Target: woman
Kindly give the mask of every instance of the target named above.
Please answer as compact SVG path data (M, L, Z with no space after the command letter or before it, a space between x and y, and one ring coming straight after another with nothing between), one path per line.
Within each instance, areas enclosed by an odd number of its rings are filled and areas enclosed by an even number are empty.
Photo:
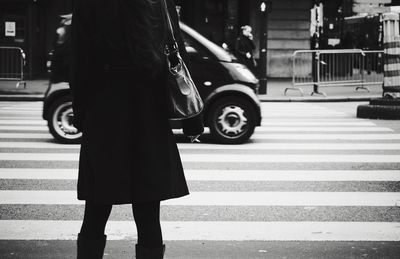
M104 230L113 204L132 204L133 212L138 234L136 253L137 258L163 258L164 250L159 217L161 200L180 197L189 194L175 140L169 125L167 109L166 67L164 53L166 27L160 0L75 0L72 27L72 62L71 87L73 95L74 125L83 132L83 136L80 154L78 185L78 199L85 200L85 211L82 227L78 237L78 258L102 258L106 240ZM202 119L198 116L189 120L183 121L184 133L188 136L196 136L203 132ZM179 28L177 15L172 1L168 0L169 11L175 26L175 30ZM184 58L185 52L180 35L176 35Z
M235 48L235 52L241 62L245 64L253 73L255 73L256 63L254 58L253 53L255 49L255 45L253 41L252 29L249 25L245 25L241 27L241 33L237 39L236 38Z

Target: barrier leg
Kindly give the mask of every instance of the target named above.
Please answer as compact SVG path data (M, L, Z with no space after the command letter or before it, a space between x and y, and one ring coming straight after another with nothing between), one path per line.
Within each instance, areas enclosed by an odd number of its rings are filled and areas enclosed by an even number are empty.
M320 70L319 53L313 53L312 56L312 68L313 86L313 92L309 95L313 96L314 94L319 95L323 95L324 97L328 96L323 92L320 92L319 90L320 74Z
M284 94L285 96L287 95L287 91L290 90L295 90L300 92L302 98L304 96L304 92L302 88L294 87L287 87L289 88L285 88Z

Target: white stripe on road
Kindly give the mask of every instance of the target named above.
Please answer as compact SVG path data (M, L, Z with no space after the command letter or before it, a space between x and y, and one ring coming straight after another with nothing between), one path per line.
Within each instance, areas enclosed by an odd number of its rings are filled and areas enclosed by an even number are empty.
M300 110L300 111L302 110L321 111L335 111L335 110L328 108L320 106L302 106L298 107L294 106L272 106L264 105L264 103L262 103L261 108L262 110L269 111L269 110L276 111L295 111L293 112Z
M256 128L256 133L269 132L299 132L303 131L310 132L393 132L393 130L389 128L381 127L274 127L262 127ZM15 125L9 126L0 124L0 130L20 130L29 131L33 130L44 131L48 131L48 127L45 125L41 126L31 125Z
M255 143L236 145L221 145L197 143L194 144L190 143L178 143L179 150L257 150L261 151L274 150L362 150L393 150L400 151L400 143L288 143L282 142L284 143ZM79 149L80 145L63 144L46 142L0 142L0 148L20 148L49 149Z
M38 111L42 112L44 108L36 106L28 107L11 107L7 106L9 107L0 107L0 110L11 111Z
M278 170L192 170L185 170L185 176L188 181L253 181L257 182L264 181L362 181L400 181L400 170L377 170L373 171L351 170ZM23 179L30 180L34 179L49 180L76 180L78 176L78 169L46 169L26 168L22 169L16 168L0 168L0 179Z
M28 123L29 125L29 121L35 123L39 121L42 121L44 125L46 122L42 117L38 116L33 117L31 116L27 117L19 116L0 116L0 124L22 124L26 121L28 121L27 125Z
M247 171L240 170L186 170L185 173L186 179L190 181L253 181L257 182L264 181L400 181L400 170L374 171L340 170L315 171L313 170L302 171L270 170L259 170L255 171L251 170Z
M201 155L193 154L182 154L181 157L184 162L214 162L257 163L317 163L321 162L334 163L344 163L348 162L359 163L400 163L400 155L371 155L367 154L357 155L344 155L340 154L334 155L320 155L316 154L300 155L293 155L289 154L285 155L263 154L251 154L241 155L231 154L227 155L215 154L206 155L200 154ZM0 158L1 160L1 153Z
M297 132L301 131L322 132L393 132L394 130L384 127L297 127L293 126L295 127L268 127L256 128L256 133L269 132L290 132L294 131Z
M315 154L299 155L283 154L285 155L265 154L247 154L243 155L231 154L181 154L182 161L195 163L198 162L245 163L340 163L338 162L347 163L400 163L400 155L377 155L373 154L351 155L344 155L340 154L330 155L323 155ZM0 153L0 160L7 161L78 161L79 155L78 153L67 153L69 154L61 153Z
M400 206L400 192L192 192L190 195L177 199L170 200L161 202L164 205L197 206L379 206ZM84 202L76 199L77 195L76 191L20 191L13 190L9 191L0 191L0 204L34 204L57 205L69 205L84 204Z
M300 114L292 113L288 114L278 113L274 114L264 113L262 115L263 119L269 120L267 119L276 117L283 118L322 118L341 117L348 117L351 115L334 113L329 114L325 113L308 113Z
M400 143L287 143L256 143L236 145L214 145L197 143L195 144L184 143L178 144L180 150L194 149L201 150L261 150L265 151L270 150L287 150L285 151L294 150L361 150L396 150L400 151ZM0 142L0 148L2 145Z
M262 134L256 133L250 138L254 140L258 139L262 139L267 140L265 139L274 140L280 139L301 140L400 140L400 134Z
M45 126L47 125L47 121L43 120L32 120L32 118L31 118L28 120L23 119L19 119L19 117L14 117L17 118L18 118L18 120L6 119L1 120L0 118L0 125L36 125L41 125Z
M39 179L46 180L76 180L78 176L78 169L60 169L56 168L52 169L48 169L26 168L0 168L0 179L18 179L35 180Z
M0 138L8 138L27 139L53 139L52 135L48 133L44 134L40 133L0 133Z
M296 121L291 120L289 121L285 119L279 120L263 120L262 126L322 126L376 126L376 124L372 122L368 121L355 121L351 120L347 121L306 121L302 120ZM47 125L47 121L43 120L40 116L37 120L31 117L0 117L0 125Z
M63 144L48 142L0 142L0 148L25 148L50 149L48 148L55 149L79 149L81 145L75 144Z
M0 109L0 114L12 115L15 114L25 114L34 115L38 114L36 115L41 115L42 113L42 111L32 110L29 109L25 110L6 110Z
M262 126L315 126L366 126L376 126L376 124L372 122L368 121L350 121L344 122L346 121L298 121L276 120L263 120L262 122Z
M167 241L179 240L230 241L400 241L400 223L392 222L281 222L275 222L199 221L162 221L163 239ZM76 221L28 220L4 220L0 222L0 240L76 240L82 221ZM132 240L137 238L135 223L133 221L108 221L106 228L107 240Z
M313 139L324 140L400 140L400 134L274 134L265 134L255 133L252 137L252 139L270 139L274 140L281 139L311 140ZM0 133L0 138L15 138L46 139L53 138L50 134L32 133Z
M48 127L43 125L44 126L31 126L33 125L25 126L6 126L0 125L0 130L7 130L24 131L49 131L49 129Z
M280 116L287 117L285 116L313 117L342 116L349 116L346 114L341 112L337 112L332 110L317 110L319 109L306 110L290 111L292 110L281 111L283 110L274 111L267 109L262 109L262 112L263 116L269 117ZM0 114L42 114L42 110L36 109L27 108L23 109L5 108L0 108Z
M302 109L296 110L275 110L263 109L262 111L262 115L265 116L274 115L291 116L296 115L305 116L303 115L312 116L329 116L334 115L332 116L339 115L346 115L345 113L328 110L300 110Z

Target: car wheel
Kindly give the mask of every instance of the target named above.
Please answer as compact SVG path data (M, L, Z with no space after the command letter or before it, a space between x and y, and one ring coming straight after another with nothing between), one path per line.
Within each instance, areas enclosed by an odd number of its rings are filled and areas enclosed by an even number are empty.
M69 144L74 144L79 143L82 136L82 133L77 130L73 125L73 118L72 101L70 97L65 96L58 99L53 103L49 109L49 114L48 125L50 132L56 140L62 143Z
M239 144L248 140L253 133L256 125L256 111L250 102L243 98L234 96L222 98L213 103L208 112L208 124L212 138L218 143L227 144Z

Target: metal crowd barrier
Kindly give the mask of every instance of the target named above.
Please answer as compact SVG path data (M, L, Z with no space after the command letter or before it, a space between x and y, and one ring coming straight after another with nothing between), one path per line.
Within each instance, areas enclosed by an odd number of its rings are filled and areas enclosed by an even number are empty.
M0 80L13 81L18 81L16 86L17 88L23 84L26 88L26 83L24 80L24 75L25 55L24 51L20 48L16 47L8 47L0 46Z
M299 91L303 97L305 91L300 87L312 85L313 89L311 95L318 94L326 96L326 93L320 91L319 87L350 86L356 87L356 90L362 89L369 91L368 86L371 85L383 84L384 77L383 76L383 51L365 51L358 49L348 49L343 50L303 50L295 51L292 57L293 65L293 74L292 87L286 88L284 94L286 95L289 90L295 90Z

